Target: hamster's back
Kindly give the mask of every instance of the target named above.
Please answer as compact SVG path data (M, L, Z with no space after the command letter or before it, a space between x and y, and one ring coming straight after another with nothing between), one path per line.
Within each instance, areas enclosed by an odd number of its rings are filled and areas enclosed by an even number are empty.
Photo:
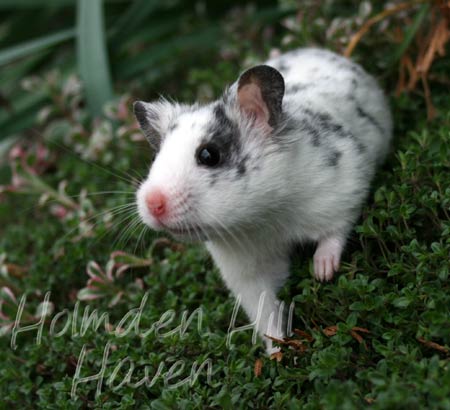
M266 63L279 70L284 77L286 89L284 101L284 109L290 115L294 117L305 108L314 113L331 115L337 122L352 133L367 147L369 155L378 162L382 162L388 150L392 132L392 123L389 107L386 99L375 79L364 71L360 66L346 58L326 50L311 48L305 48L292 51L270 60Z

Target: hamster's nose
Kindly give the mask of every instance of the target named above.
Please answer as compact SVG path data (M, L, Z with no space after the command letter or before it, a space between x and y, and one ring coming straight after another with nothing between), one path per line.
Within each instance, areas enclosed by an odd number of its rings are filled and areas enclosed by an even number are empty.
M157 190L153 190L147 194L146 199L146 203L148 208L150 212L155 218L159 218L163 216L166 212L166 197L161 191Z

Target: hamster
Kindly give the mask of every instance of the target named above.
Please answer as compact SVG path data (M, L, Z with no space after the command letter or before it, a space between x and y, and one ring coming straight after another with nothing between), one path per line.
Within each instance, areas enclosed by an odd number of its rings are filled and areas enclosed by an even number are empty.
M358 217L376 170L388 152L392 135L391 113L386 98L374 78L353 62L330 51L307 48L292 51L243 72L218 100L205 105L198 104L186 105L162 99L149 103L140 101L134 102L134 112L142 130L156 154L148 176L137 191L138 212L143 222L155 230L164 230L178 239L204 241L229 289L238 297L249 318L261 336L267 334L279 338L285 336L285 318L277 312L280 304L276 294L289 275L289 254L295 244L313 241L318 244L313 258L315 278L320 281L329 281L338 269L342 252L349 234ZM275 351L269 338L264 338L268 354Z

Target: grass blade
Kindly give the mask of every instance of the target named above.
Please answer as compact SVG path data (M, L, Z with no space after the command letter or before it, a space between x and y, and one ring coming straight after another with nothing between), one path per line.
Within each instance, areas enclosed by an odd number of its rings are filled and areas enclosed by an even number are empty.
M162 7L162 2L154 0L137 0L131 4L127 10L118 20L115 24L111 32L111 39L122 39L130 31L134 28L140 26L143 21L154 11L159 7Z
M58 8L67 6L74 5L76 0L1 0L0 5L0 9L11 9L15 10L18 9L35 8L50 7L54 7Z
M147 70L151 67L163 64L176 56L178 59L182 55L188 54L190 51L199 53L216 47L216 40L220 32L220 27L208 27L205 29L201 29L196 32L172 38L147 49L138 55L129 58L127 62L118 62L116 68L118 77L122 79L128 79L138 75Z
M35 8L40 9L44 7L48 7L59 8L70 6L75 6L77 0L0 0L0 10L7 9L15 10L16 9L31 9ZM106 0L107 3L124 3L129 2L129 0Z
M390 63L393 65L400 59L411 43L420 27L424 19L427 15L429 10L429 5L424 3L421 7L415 17L412 24L409 26L407 28L403 41L395 51L394 55L392 57Z
M81 77L84 83L86 96L91 113L96 116L101 115L104 104L113 98L113 91L107 52L103 16L103 4L102 0L79 0L77 14L78 14L77 29L77 48L79 71Z
M131 33L121 40L119 47L117 49L119 54L120 53L126 54L134 45L146 42L153 42L159 41L163 37L168 37L175 32L176 29L180 26L182 19L180 16L174 16L169 19L161 19L157 22L152 21L152 24L146 25L135 32Z
M75 29L69 29L46 36L4 49L0 53L0 66L10 63L20 58L28 56L30 54L37 52L46 48L52 47L62 42L69 40L75 36Z

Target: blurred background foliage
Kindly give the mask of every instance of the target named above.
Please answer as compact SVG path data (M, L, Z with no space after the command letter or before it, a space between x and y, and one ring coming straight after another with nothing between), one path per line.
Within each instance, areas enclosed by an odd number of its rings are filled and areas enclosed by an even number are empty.
M168 85L161 88L160 83L176 73L183 73L186 66L195 62L199 66L210 64L223 48L224 24L220 22L234 4L245 10L247 1L226 1L204 2L171 0L162 2L153 0L78 0L26 0L10 1L0 1L0 54L1 100L0 127L2 139L33 124L37 112L50 96L43 89L31 95L20 87L21 81L27 76L57 67L63 76L75 72L80 75L85 86L87 100L91 114L96 115L101 113L104 104L116 94L138 88L158 90L171 89ZM253 30L265 26L294 11L293 7L282 7L272 1L262 1L251 15ZM138 77L138 84L131 84Z
M372 69L383 73L385 79L395 81L399 61L411 71L414 61L404 60L410 50L428 49L425 38L428 34L424 27L437 26L435 10L441 9L442 17L449 11L444 1L410 1L397 3L334 1L317 2L309 0L299 3L293 0L229 1L168 0L163 2L152 0L1 0L0 6L0 141L35 124L36 114L52 99L47 87L37 87L31 94L22 80L30 76L56 69L64 77L75 73L81 78L90 115L97 116L101 114L105 103L124 93L153 98L160 93L177 94L177 98L192 97L188 92L180 95L179 84L191 86L206 79L204 73L214 67L217 77L208 72L207 77L211 87L215 85L222 87L242 66L242 55L247 55L248 63L266 58L276 41L284 48L315 44L328 46L340 52L349 44L350 39L370 16L375 16L374 35L363 37L360 57L366 55ZM414 88L420 75L407 84L399 84L398 92ZM206 94L197 98L211 98L211 90L202 89ZM448 30L440 38L445 40ZM361 38L355 38L354 47Z

